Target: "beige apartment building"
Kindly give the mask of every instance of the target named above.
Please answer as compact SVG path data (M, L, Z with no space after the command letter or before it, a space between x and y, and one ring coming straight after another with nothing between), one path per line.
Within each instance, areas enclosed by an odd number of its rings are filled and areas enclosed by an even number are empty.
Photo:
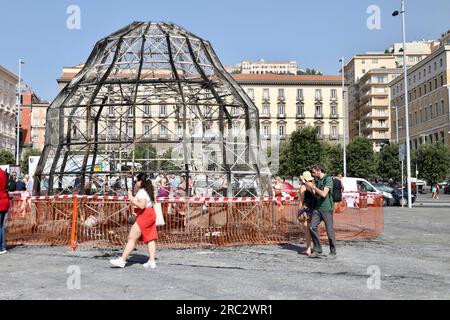
M243 61L238 65L238 69L240 69L242 74L289 74L296 75L297 71L297 61L283 61L285 62L266 61L263 59L256 61Z
M283 141L288 138L291 132L308 126L315 127L318 131L321 138L332 143L342 143L344 130L343 117L344 113L342 97L341 76L295 75L251 74L232 74L233 78L238 82L253 101L259 110L261 139L268 143L271 139L278 138ZM161 139L169 138L173 133L182 132L182 125L176 122L175 118L171 114L169 105L162 105L158 107L153 106L137 111L144 120L137 125L136 132L148 135L156 134ZM74 78L81 69L82 65L64 68L62 76L58 81L61 89ZM113 129L103 128L105 133L99 138L104 138L108 135L114 135ZM112 117L115 112L127 112L127 110L108 110ZM130 126L126 130L132 133L134 127ZM152 117L163 121L156 124ZM80 133L73 132L74 137ZM159 152L167 151L163 148ZM167 148L171 147L168 143Z
M285 139L294 131L309 126L316 128L320 136L326 141L333 143L343 143L344 126L343 119L344 111L342 97L342 81L340 76L281 75L235 74L234 78L243 88L259 109L260 125L260 132L264 140L276 135L281 139Z
M449 79L450 75L450 31L440 39L440 45L429 56L412 67L408 69L408 100L410 136L411 150L417 150L421 144L430 143L442 142L450 145L450 109L449 105L450 87ZM395 115L395 111L391 109L391 119L393 130L396 130L395 126L397 125L399 129L399 142L403 144L406 140L406 120L404 96L403 74L390 82L391 102L391 106L398 106L398 121L396 124Z
M390 118L390 109L389 89L388 84L402 72L402 69L397 68L395 69L381 68L379 69L371 69L363 75L359 81L359 120L355 120L358 126L358 136L362 135L373 141L374 150L378 152L384 144L389 142L391 137Z
M389 82L396 78L401 73L403 62L403 57L402 44L396 43L386 52L370 52L363 54L357 54L350 60L344 68L345 78L348 85L349 130L350 140L360 136L368 137L373 143L374 150L379 151L382 145L390 140L392 135L390 116L390 100ZM409 68L427 57L437 45L437 41L416 41L406 43L406 64Z
M7 69L0 65L0 150L6 150L14 154L16 149L16 102L16 86L18 82L18 77Z

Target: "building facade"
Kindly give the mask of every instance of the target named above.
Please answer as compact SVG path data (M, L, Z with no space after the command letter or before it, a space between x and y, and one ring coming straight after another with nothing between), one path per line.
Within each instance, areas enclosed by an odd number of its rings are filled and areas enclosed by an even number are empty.
M18 77L7 69L0 65L0 149L8 151L15 155L16 147L16 125L17 121L16 118L17 98L16 89L18 81Z
M344 113L342 94L342 81L340 76L298 75L250 74L232 74L233 78L239 83L258 108L260 121L260 134L265 146L269 145L271 139L277 138L285 141L293 131L309 126L316 128L321 138L330 143L343 143L344 125L343 119ZM146 135L157 135L162 139L170 139L170 136L182 130L181 124L176 122L170 111L170 106L162 105L156 109L154 107L136 111L144 114L142 124L139 124L136 130ZM74 67L64 68L61 78L57 80L61 89L71 81L81 69L82 65ZM108 110L113 117L114 112L128 112L125 110ZM107 129L104 135L113 134L112 130ZM155 119L164 119L162 120L155 124ZM125 129L131 132L134 128ZM81 133L73 132L74 136ZM165 152L164 148L158 152Z
M450 75L450 33L448 33L441 38L439 47L430 55L412 67L408 69L407 75L408 87L408 95L409 123L411 150L416 150L423 144L441 142L450 145L450 109L449 105L450 87L449 79ZM398 120L396 122L395 111L391 110L391 120L394 131L398 125L399 137L399 142L403 144L406 140L406 120L404 94L404 80L403 74L390 82L391 106L398 106Z
M266 61L263 59L256 61L242 61L238 66L240 69L242 74L289 74L296 75L297 71L297 62L295 61L276 62Z
M402 70L401 68L392 69L384 68L378 69L371 69L364 74L359 81L358 87L359 91L359 110L354 112L358 112L359 120L355 120L358 126L358 134L366 137L373 142L373 147L376 152L380 151L382 145L387 143L391 140L390 112L389 83L399 75L401 74Z

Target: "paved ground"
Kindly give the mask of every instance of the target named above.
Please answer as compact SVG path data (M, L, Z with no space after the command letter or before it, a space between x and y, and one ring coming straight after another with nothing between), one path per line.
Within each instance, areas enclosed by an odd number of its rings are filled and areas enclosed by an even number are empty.
M367 241L339 242L337 260L322 259L314 260L298 254L302 244L293 243L288 245L254 246L208 250L161 250L158 254L158 269L146 270L141 265L145 258L140 250L133 258L130 266L124 269L110 268L108 261L113 251L83 251L72 254L64 248L15 247L6 255L0 256L0 299L450 299L450 210L446 208L416 208L409 210L386 208L385 219L386 223L385 232L378 239ZM76 266L81 272L80 289L67 289L76 285L68 271L69 266ZM374 289L377 283L367 272L380 270L380 289Z

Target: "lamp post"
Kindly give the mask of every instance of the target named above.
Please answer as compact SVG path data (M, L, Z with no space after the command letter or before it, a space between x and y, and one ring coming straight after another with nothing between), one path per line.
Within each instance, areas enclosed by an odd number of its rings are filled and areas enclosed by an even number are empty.
M21 59L19 59L19 75L18 82L17 109L17 122L16 143L16 165L20 165L20 127L21 119L20 115L21 101L21 67L25 62Z
M407 178L408 200L408 207L412 208L411 180L411 171L410 164L411 166L410 151L409 123L408 93L407 69L406 62L406 44L405 46L406 38L405 7L404 0L401 0L401 10L400 12L402 15L402 27L403 49L403 58L404 80L404 92L405 110L405 114L406 124L405 122L406 130L406 146ZM391 15L396 16L400 13L397 11L396 11Z
M343 57L339 60L341 63L342 89L342 94L343 114L343 165L343 176L347 178L347 170L346 151L346 112L345 95L345 91L344 93L345 87L344 66L344 57Z

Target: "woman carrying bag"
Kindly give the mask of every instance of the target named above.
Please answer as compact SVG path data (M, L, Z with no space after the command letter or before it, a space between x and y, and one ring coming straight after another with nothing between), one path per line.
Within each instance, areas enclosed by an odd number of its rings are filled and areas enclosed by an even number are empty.
M7 214L9 207L10 203L9 196L7 191L8 177L7 173L0 168L0 255L7 253L6 248L5 225L5 218Z
M158 236L156 226L156 214L154 208L155 201L154 194L154 189L150 179L144 172L137 175L135 182L135 186L138 191L135 197L133 197L133 193L130 189L127 194L131 203L135 208L134 215L136 218L131 228L129 236L128 242L121 257L119 258L110 260L111 265L122 268L126 266L126 260L134 249L138 240L143 240L143 242L147 244L149 256L148 262L142 265L146 268L156 268L155 258L156 254L156 240L158 240Z

